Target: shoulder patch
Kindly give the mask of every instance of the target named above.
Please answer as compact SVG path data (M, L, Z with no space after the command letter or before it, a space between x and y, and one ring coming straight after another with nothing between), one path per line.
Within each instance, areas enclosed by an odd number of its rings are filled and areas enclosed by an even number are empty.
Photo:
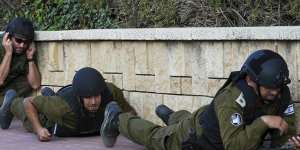
M243 109L246 105L246 99L245 101L244 96L242 92L241 92L240 96L235 100Z
M294 114L295 113L294 108L294 104L290 104L284 112L284 115L288 116Z
M240 126L243 122L241 115L239 113L235 113L231 115L231 124L237 127L238 126Z

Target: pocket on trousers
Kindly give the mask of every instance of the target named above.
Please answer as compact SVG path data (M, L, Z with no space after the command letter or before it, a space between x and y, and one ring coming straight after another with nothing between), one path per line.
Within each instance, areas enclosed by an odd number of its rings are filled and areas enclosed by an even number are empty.
M176 131L174 127L176 126L168 126L157 130L156 132L152 137L151 147L153 147L153 149L158 150L167 150L166 143L167 145L167 141L171 135L172 136Z

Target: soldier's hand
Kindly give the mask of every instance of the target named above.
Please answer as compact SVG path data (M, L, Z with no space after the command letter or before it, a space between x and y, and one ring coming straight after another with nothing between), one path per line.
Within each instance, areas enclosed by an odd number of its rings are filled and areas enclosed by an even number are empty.
M34 43L31 43L30 46L26 51L27 60L28 59L32 59L36 51L36 48Z
M42 128L37 131L37 135L39 139L39 140L44 142L45 141L49 141L51 139L51 135L48 130L49 129L43 128Z
M264 115L266 116L261 116L262 121L270 128L277 129L281 130L280 131L281 136L283 133L287 133L288 129L288 125L287 123L282 117L278 116L268 115Z
M295 147L296 148L300 148L300 136L298 135L296 136L294 136L289 139L289 141L291 144L292 142Z
M7 31L4 35L3 39L2 40L2 44L4 48L6 53L8 53L12 54L13 52L12 40L10 39L9 34Z

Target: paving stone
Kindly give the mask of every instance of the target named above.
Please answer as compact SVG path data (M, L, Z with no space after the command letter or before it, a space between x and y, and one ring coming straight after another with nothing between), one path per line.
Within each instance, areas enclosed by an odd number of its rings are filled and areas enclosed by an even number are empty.
M146 93L144 94L143 103L143 117L148 120L151 121L156 124L162 125L164 123L156 116L155 112L155 108L159 105L163 103L162 98L163 97L162 94L158 94Z
M111 41L98 41L96 42L91 42L91 66L97 69L102 71L103 72L112 72L112 70L116 70L115 69L113 65L115 63L112 63L114 58L111 57L112 53L113 46L113 42Z
M298 42L297 41L297 46L298 48L296 50L297 56L296 60L297 58L296 65L297 63L297 67L298 79L296 80L300 81L300 43Z
M72 41L70 42L65 42L64 45L65 54L66 60L65 58L66 66L65 79L65 83L71 83L72 80L74 75L75 75L75 72L84 67L90 66L91 63L90 42L78 42Z
M138 74L149 74L149 69L148 71L149 66L149 62L148 59L149 61L148 50L146 44L146 42L136 42L134 43L135 57L135 73ZM132 43L127 43L130 44Z
M42 75L42 84L44 85L48 85L63 86L67 84L70 84L72 79L74 78L72 77L71 79L67 80L66 79L65 72L43 72ZM47 80L44 80L45 79Z
M123 91L124 98L130 103L130 93L127 91Z
M205 105L206 105L210 104L213 99L214 98L209 97L199 96L195 96L193 100L192 112L193 111L195 111L201 107Z
M129 98L131 99L129 101L131 106L134 107L139 116L144 117L143 114L144 116L143 103L144 105L143 98L145 97L145 93L137 92L130 92Z
M121 67L123 71L123 88L127 90L135 90L135 84L136 80L135 75L135 48L134 43L130 44L127 44L127 42L122 42L122 47L123 45L122 51L120 52L122 57L121 58L120 63L121 61Z
M163 98L163 103L172 109L176 111L181 110L185 110L192 111L193 100L193 96L189 96L173 95L164 95Z
M215 78L223 78L223 68L224 70L223 63L223 48L224 50L223 42L209 42L209 44L207 44L206 50L206 54L207 60L206 58L207 64L207 73L208 77Z
M22 127L21 122L17 120L14 120L10 128L6 130L0 130L0 150L16 150L20 149L33 150L71 150L81 150L85 149L90 150L145 150L145 148L141 146L134 143L122 136L119 136L115 146L112 148L106 148L103 143L100 136L86 137L69 137L67 138L53 137L51 141L47 142L42 142L38 141L36 135L25 131Z
M169 65L168 48L166 43L162 42L149 42L148 45L148 49L151 49L151 53L150 51L149 56L152 60L156 60L153 63L154 70L155 74L155 91L158 93L170 93L170 80Z
M298 94L299 92L297 86L299 85L297 81L298 81L297 64L293 62L297 62L297 50L299 47L297 43L298 42L290 42L280 41L282 42L278 42L277 51L285 60L288 66L289 72L289 78L291 79L291 83L288 85L290 88L291 94L293 99L297 100L299 99Z
M299 133L300 131L300 103L296 103L295 106L295 111L296 109L295 113L296 111L295 117L296 115L296 121L297 133Z
M176 94L181 94L181 86L182 88L181 83L181 78L179 77L170 77L170 92Z
M192 69L192 93L196 95L206 95L208 91L208 84L207 79L208 81L207 72L207 61L206 52L208 43L206 42L193 42L192 45L191 49L192 51L191 59Z
M49 60L48 62L49 57L48 52L48 47L49 43L48 42L44 42L40 43L40 42L36 44L37 51L38 61L37 60L38 64L39 70L42 76L41 75L42 79L42 85L44 81L45 82L47 83L49 82L49 78L48 78L42 74L45 74L49 72L48 68Z
M48 67L49 71L63 71L64 69L64 51L63 46L64 48L63 42L50 42L49 45L48 49L49 61Z
M224 42L224 78L228 78L231 72L234 71L238 71L242 68L241 67L248 56L249 54L249 46L248 42L230 41L231 42L228 41Z
M227 41L225 42L224 43L224 51L223 49L224 57L224 76L227 77L228 77L233 70L234 54L235 50L232 48L234 44L233 42Z
M297 86L297 99L294 99L294 101L300 102L300 82L298 81L296 82Z
M113 75L111 74L103 73L102 75L106 82L112 82L113 78Z
M188 77L182 77L181 80L181 90L182 94L192 94L192 78Z
M225 82L227 80L219 79L209 79L208 82L208 86L209 84L208 89L208 96L210 96L214 97L216 93L221 87Z
M66 83L65 80L65 72L62 71L64 70L60 70L61 64L58 65L56 69L52 68L49 67L50 62L49 61L50 56L48 50L50 46L48 45L51 43L46 42L44 43L39 43L35 46L37 46L38 54L38 64L39 70L41 74L41 79L42 77L41 84L44 85L63 85ZM63 61L61 60L57 60L58 62L56 63L63 63ZM62 45L61 43L60 45ZM52 70L53 69L55 70ZM57 72L58 71L60 72Z
M275 50L275 42L273 41L259 41L253 40L255 41L248 41L249 45L249 52L251 53L258 50L262 49L266 49Z
M123 78L122 74L113 74L112 77L112 83L114 83L118 88L123 89Z
M174 41L167 43L169 56L169 60L170 66L169 65L170 75L173 76L191 76L191 61L190 56L192 51L191 50L188 45L189 43Z
M140 91L155 92L155 76L141 75L136 75L136 79L135 86L136 91Z

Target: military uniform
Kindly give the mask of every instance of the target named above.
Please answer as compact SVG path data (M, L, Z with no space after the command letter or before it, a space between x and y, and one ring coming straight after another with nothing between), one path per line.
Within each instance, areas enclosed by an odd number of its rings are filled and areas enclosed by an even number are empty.
M107 86L111 95L106 96L101 94L101 103L100 107L96 113L92 113L84 112L83 106L80 102L79 98L75 97L71 97L69 98L64 95L56 96L38 96L33 99L33 103L37 110L39 114L39 118L41 123L43 127L48 128L51 133L56 130L55 136L77 136L95 134L99 134L100 127L103 120L104 112L105 107L108 102L113 100L117 102L121 107L124 112L134 112L134 110L126 101L121 90L111 83L107 83ZM24 128L31 132L33 131L31 123L28 119L25 112L23 104L23 99L18 98L13 101L11 107L11 111L17 118L23 122ZM66 87L71 89L70 93L72 94L72 86ZM70 101L79 102L77 103L70 103ZM79 109L73 109L77 107ZM71 99L69 101L66 99ZM80 110L80 112L77 111Z
M11 64L9 73L2 86L0 86L0 105L2 104L5 92L9 89L14 89L17 93L18 96L25 97L31 94L32 90L32 89L27 79L28 68L28 64L27 59L25 54L23 55L16 55L14 53L11 62ZM2 45L1 47L0 45L0 60L2 63L2 60L5 54L5 50ZM0 41L2 41L3 35L4 34L0 34ZM36 57L34 57L35 64L37 64Z
M159 126L135 116L126 113L119 116L120 123L119 130L121 134L138 143L144 145L149 149L154 150L182 150L181 144L189 138L189 132L192 130L196 131L197 139L197 143L200 145L201 149L210 150L228 149L233 150L248 150L258 149L266 135L269 133L272 137L272 144L275 146L285 143L289 135L295 135L295 130L293 122L295 117L294 114L293 105L290 105L290 94L287 86L284 88L281 98L277 99L272 103L269 104L257 103L262 101L256 95L253 90L249 89L249 86L245 85L246 80L240 80L236 83L230 80L228 80L223 87L219 90L211 104L200 108L192 114L186 111L180 111L173 113L168 121L169 126L163 127ZM289 131L288 135L280 136L276 130L270 130L266 124L259 118L263 115L276 115L283 116L289 124Z

